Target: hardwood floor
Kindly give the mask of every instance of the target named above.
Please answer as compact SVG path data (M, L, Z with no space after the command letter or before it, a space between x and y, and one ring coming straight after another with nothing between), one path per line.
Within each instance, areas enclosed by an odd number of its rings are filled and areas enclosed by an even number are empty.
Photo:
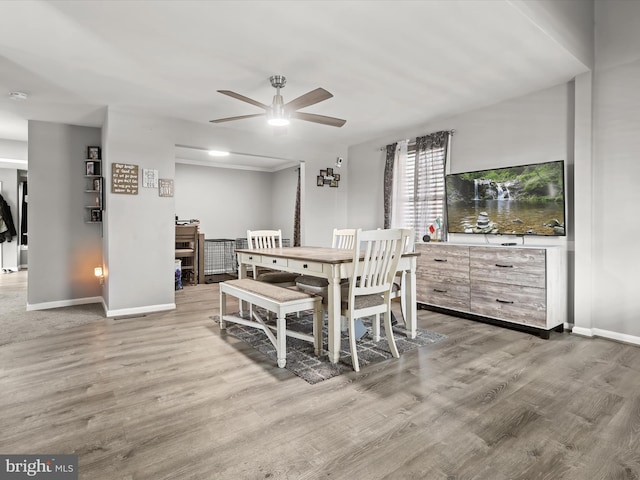
M553 333L548 341L532 335L419 309L419 326L449 335L446 341L408 353L401 357L311 386L265 358L239 340L221 334L210 317L218 312L218 286L203 284L176 293L177 310L128 319L105 319L38 338L0 347L0 453L7 454L79 453L80 479L94 480L227 479L489 479L560 479L583 480L640 478L640 348L602 339L587 339L567 333Z

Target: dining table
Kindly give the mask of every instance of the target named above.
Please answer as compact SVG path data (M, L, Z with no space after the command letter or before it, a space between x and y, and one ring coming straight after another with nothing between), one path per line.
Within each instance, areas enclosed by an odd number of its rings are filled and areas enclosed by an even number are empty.
M354 250L311 246L252 249L236 249L238 264L238 278L246 278L249 267L260 267L296 273L303 275L323 278L328 280L327 312L328 316L328 357L331 363L338 363L340 356L341 332L341 281L354 276ZM406 303L405 334L410 338L415 338L417 331L416 278L417 252L403 253L398 263L397 272L405 272L403 286Z

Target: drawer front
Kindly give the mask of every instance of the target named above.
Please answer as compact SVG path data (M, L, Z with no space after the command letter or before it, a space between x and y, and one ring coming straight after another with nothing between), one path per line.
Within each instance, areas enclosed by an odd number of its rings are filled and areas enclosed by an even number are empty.
M470 277L473 284L477 282L493 282L541 288L545 288L546 284L545 266L546 262L546 257L544 249L479 247L471 247L470 252Z
M440 244L436 245L422 244L417 244L415 247L417 252L420 252L417 262L417 267L416 272L419 277L446 277L462 279L469 279L469 246L460 246Z
M281 267L286 267L288 264L288 259L284 258L266 256L262 256L262 262L261 260L262 265L266 266Z
M288 264L290 268L296 271L306 271L319 273L323 273L323 263L310 262L295 260L289 260Z
M416 296L418 302L466 312L468 312L470 307L470 289L468 283L454 280L441 280L434 279L417 282L416 291Z
M240 253L239 256L239 263L258 263L262 261L262 256L260 255L244 253Z
M539 288L514 285L509 286L499 283L488 282L481 284L471 284L471 313L483 315L513 322L540 327L546 327L546 292L544 288Z

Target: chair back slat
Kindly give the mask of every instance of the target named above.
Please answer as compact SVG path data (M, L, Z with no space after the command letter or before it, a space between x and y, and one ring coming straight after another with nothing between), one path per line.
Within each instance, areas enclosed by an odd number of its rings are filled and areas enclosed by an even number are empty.
M393 229L389 230L371 230L367 231L357 230L355 239L354 262L354 270L356 277L351 283L350 301L355 296L390 292L397 265L404 248L406 233L400 229ZM364 254L361 260L362 253Z
M248 245L250 249L277 248L282 246L282 233L280 229L278 230L247 230L247 235Z
M342 249L353 249L354 245L356 229L333 229L333 236L332 247Z

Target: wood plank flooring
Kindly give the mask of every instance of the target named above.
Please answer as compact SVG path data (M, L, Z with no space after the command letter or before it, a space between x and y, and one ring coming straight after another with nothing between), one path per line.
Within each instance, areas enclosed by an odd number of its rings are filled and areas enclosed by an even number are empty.
M128 319L106 319L34 339L0 347L0 454L78 453L81 480L242 479L446 479L554 479L583 480L640 478L640 348L602 339L588 339L567 333L553 333L548 341L528 334L419 309L419 326L449 335L447 341L315 385L309 385L233 337L222 335L210 317L218 312L217 284L192 286L176 293L177 310Z

